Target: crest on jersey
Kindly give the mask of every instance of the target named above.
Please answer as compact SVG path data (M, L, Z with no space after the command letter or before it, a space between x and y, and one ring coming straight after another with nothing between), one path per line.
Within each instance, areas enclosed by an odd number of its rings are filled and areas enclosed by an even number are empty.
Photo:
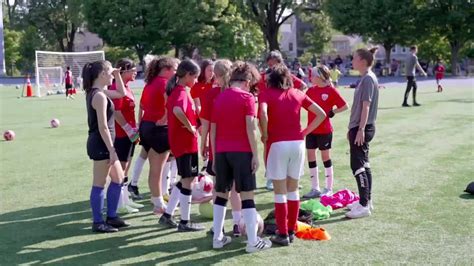
M321 97L323 101L326 101L328 98L329 97L328 94L322 94Z

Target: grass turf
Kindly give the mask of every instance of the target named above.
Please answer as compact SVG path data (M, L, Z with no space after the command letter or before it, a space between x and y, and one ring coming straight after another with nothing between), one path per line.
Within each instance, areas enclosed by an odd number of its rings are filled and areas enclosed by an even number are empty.
M19 92L12 87L1 87L0 92L0 130L13 129L17 134L14 142L0 142L0 248L1 264L59 263L64 264L142 263L147 264L267 264L307 264L312 262L335 263L363 263L470 264L474 259L472 249L474 226L474 198L462 193L466 185L473 180L474 167L473 152L474 99L472 81L455 80L447 84L443 94L434 93L434 82L420 84L419 98L424 106L417 108L400 108L404 83L387 84L387 89L381 90L377 129L375 138L371 144L371 162L374 179L373 197L376 208L372 217L358 220L345 220L342 210L335 211L330 219L317 222L331 234L332 241L317 242L297 240L290 248L276 248L257 254L245 254L242 237L220 251L211 250L211 238L203 232L185 234L159 228L147 197L142 203L148 205L139 213L124 216L133 226L116 234L91 234L90 229L90 210L88 201L91 183L92 164L87 157L85 147L87 129L84 96L79 94L74 101L64 99L64 95L27 99L17 99ZM348 145L345 138L349 112L336 115L333 121L335 129L332 157L335 168L335 189L348 188L356 191L356 185L349 168ZM263 218L273 207L273 194L263 189L265 182L262 169L258 172L257 208ZM148 196L146 177L149 166L145 166L140 183L141 190ZM211 221L199 218L198 205L192 207L192 217L210 227ZM49 120L58 117L62 125L57 129L49 129ZM307 192L310 184L308 174L302 177L303 190L299 194ZM351 103L353 90L341 89L343 96ZM226 228L230 230L231 220L227 219Z

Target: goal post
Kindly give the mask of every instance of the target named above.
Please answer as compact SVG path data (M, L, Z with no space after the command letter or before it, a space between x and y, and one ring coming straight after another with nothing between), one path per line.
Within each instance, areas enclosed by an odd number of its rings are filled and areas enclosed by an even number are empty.
M79 87L83 85L78 83L78 78L82 76L82 72L83 66L87 63L105 59L105 55L104 51L74 52L63 52L41 51L36 51L35 56L36 60L35 67L36 76L35 74L36 91L35 96L40 97L46 95L48 90L52 90L52 88L64 90L64 73L69 65L73 78L73 83Z

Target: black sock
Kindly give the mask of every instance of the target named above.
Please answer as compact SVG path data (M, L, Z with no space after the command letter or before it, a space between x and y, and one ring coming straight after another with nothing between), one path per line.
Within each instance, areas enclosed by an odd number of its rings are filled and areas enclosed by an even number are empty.
M362 206L366 207L368 202L369 192L369 188L368 179L367 175L365 171L355 175L358 187L360 200L359 201Z
M369 168L365 168L365 170L368 180L368 185L369 189L368 194L368 200L371 200L372 183L372 178L371 169Z

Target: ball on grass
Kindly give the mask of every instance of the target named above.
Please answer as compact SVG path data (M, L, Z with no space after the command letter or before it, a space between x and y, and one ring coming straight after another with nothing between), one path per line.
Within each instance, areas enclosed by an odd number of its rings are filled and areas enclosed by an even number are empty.
M11 130L8 130L4 132L3 136L6 141L11 141L15 139L15 132Z
M206 218L213 219L213 205L212 201L210 202L208 202L199 204L199 211L200 215Z
M55 118L51 120L50 123L50 124L52 128L56 128L60 126L60 121L56 118Z
M17 85L15 87L17 90L21 88L19 87L21 86Z

